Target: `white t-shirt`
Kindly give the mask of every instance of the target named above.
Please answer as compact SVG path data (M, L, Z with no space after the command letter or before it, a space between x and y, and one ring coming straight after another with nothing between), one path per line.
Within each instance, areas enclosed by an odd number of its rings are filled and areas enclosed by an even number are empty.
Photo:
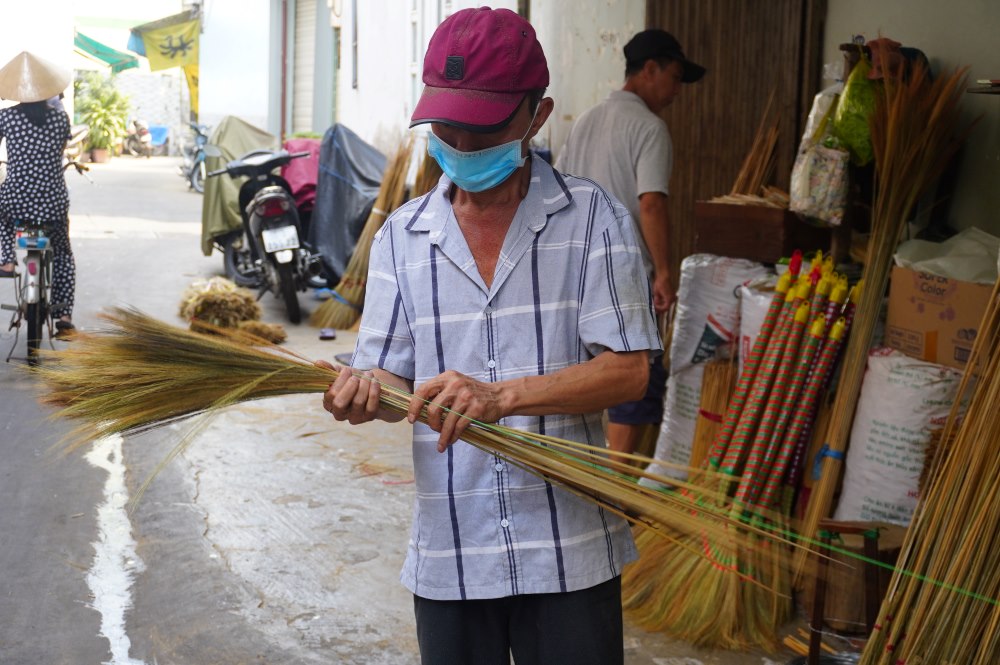
M650 192L670 193L668 187L673 163L672 142L666 123L650 110L638 95L624 90L612 91L604 101L583 113L574 124L557 160L557 171L593 179L622 203L630 213L639 239L643 239L639 218L639 195ZM654 273L647 245L642 241L643 258L649 275Z

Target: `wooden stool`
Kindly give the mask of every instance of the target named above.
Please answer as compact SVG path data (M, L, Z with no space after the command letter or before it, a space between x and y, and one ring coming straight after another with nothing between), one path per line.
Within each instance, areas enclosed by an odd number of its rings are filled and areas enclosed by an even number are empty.
M879 528L885 525L869 522L842 522L829 519L819 521L819 539L823 546L824 550L819 558L815 580L812 609L810 620L810 638L807 665L820 665L820 648L824 618L826 597L827 575L829 567L829 547L835 535L842 534L856 534L863 536L863 553L866 558L863 569L864 579L864 592L865 622L868 635L873 631L879 612L881 599L880 595L878 567L870 562L879 560Z

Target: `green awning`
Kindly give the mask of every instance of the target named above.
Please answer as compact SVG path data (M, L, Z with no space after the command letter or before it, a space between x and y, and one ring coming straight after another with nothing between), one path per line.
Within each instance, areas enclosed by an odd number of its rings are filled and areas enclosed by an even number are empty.
M130 54L116 50L88 37L77 31L74 38L74 44L75 48L110 65L112 72L116 73L139 66L138 58Z

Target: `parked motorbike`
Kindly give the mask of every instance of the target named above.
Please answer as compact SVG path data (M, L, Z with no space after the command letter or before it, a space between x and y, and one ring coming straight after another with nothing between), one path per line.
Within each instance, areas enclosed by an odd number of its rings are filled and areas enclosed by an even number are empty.
M222 246L227 276L239 285L259 287L258 299L268 290L284 300L289 320L297 324L302 320L297 293L306 290L311 278L320 274L321 268L320 258L303 241L308 236L304 233L288 181L273 172L293 159L310 156L310 152L290 153L285 150L256 150L226 164L224 168L206 173L208 178L227 174L233 178L247 177L239 189L239 204L243 228L218 240Z
M195 135L193 141L182 146L182 154L185 162L179 169L180 175L188 180L190 188L199 193L204 193L204 179L206 175L205 158L205 147L208 143L210 126L188 122Z
M134 119L132 125L124 139L123 144L123 150L131 155L135 157L144 156L148 158L152 156L153 147L152 140L152 136L149 130L148 125L145 121L138 119Z

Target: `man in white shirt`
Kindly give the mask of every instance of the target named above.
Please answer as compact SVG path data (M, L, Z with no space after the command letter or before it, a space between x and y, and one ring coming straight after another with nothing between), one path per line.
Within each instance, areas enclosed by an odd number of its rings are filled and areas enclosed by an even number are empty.
M628 209L636 228L646 268L652 287L654 309L660 317L667 312L674 298L668 259L669 226L667 204L673 160L671 137L665 123L659 115L675 98L684 84L701 80L706 68L687 60L679 43L670 33L655 28L637 33L623 48L626 60L625 83L621 90L614 91L601 103L582 114L574 125L557 161L557 171L592 179L611 193ZM608 446L615 451L633 453L644 424L658 425L661 419L666 375L661 363L653 362L648 391L642 400L626 403L608 410Z

